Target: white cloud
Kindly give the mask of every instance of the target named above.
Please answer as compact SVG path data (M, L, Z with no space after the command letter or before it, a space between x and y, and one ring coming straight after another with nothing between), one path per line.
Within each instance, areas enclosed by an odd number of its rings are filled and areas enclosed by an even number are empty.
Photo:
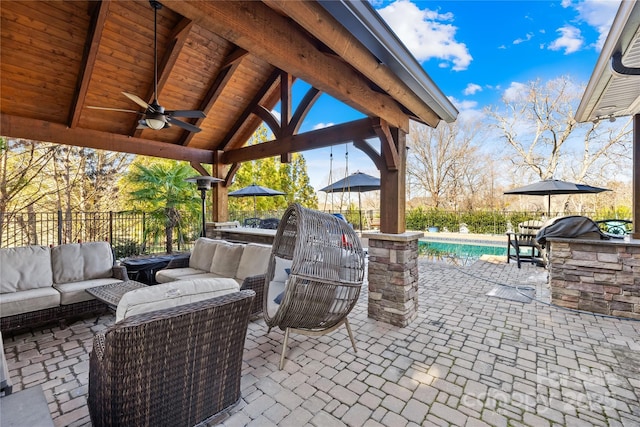
M473 59L464 43L456 41L455 36L458 28L448 23L454 19L451 13L442 14L428 9L421 9L415 4L408 0L397 0L378 11L388 24L416 58L421 62L434 58L446 61L439 66L453 64L452 69L458 71L467 69Z
M519 38L514 40L513 43L513 44L517 45L531 40L533 38L534 34L532 33L527 33L524 38Z
M480 121L483 118L484 114L483 110L478 108L478 104L476 101L466 100L458 100L453 97L448 97L449 99L455 106L459 110L458 120L462 122Z
M595 44L596 49L600 50L603 45L620 4L619 0L593 0L573 2L566 0L561 4L565 7L572 7L577 10L579 19L595 29L599 34L598 40Z
M522 83L516 82L512 82L510 86L503 92L503 96L504 101L508 102L520 100L526 97L528 93L529 89L527 85Z
M334 123L331 122L327 123L320 122L320 123L315 124L312 129L315 130L316 130L329 127L334 126Z
M473 83L469 83L462 93L465 95L472 95L478 92L482 91L482 87L478 85Z
M571 25L567 25L558 29L557 32L561 34L559 38L553 41L549 46L549 50L560 50L564 49L565 54L573 53L579 50L584 43L584 40L579 29Z

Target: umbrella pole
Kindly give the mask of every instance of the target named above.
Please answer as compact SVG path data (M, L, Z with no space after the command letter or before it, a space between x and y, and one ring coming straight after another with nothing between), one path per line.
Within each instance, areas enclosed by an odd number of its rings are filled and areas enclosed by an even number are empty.
M551 194L548 194L548 216L550 219L551 207Z
M360 230L362 233L362 218L361 201L361 194L362 193L358 192L359 202L359 216Z
M257 218L257 203L256 196L254 193L253 197L254 203L254 218Z

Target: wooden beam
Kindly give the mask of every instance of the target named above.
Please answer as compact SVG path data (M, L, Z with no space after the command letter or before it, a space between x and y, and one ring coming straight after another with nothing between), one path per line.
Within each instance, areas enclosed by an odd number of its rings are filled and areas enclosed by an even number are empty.
M298 105L295 112L292 117L290 124L291 134L296 134L305 118L313 105L318 99L322 93L317 88L311 87L307 92L303 98Z
M370 86L370 82L341 59L327 55L310 40L307 34L289 20L261 2L253 1L181 1L168 3L167 7L209 29L229 41L245 49L282 70L303 80L322 91L368 115L383 118L393 126L408 131L409 127L409 117L392 97L378 92Z
M365 139L377 136L373 127L374 119L366 118L355 121L321 129L300 134L288 136L281 139L253 145L224 152L220 157L220 161L225 164L237 163L257 159L279 156L286 153L293 153L340 144L353 141L357 139Z
M281 124L273 114L266 108L258 104L254 109L253 113L262 119L271 130L273 133L276 139L283 137L283 132Z
M230 81L241 62L242 58L246 56L248 52L243 49L235 48L225 59L225 64L220 71L209 88L200 106L199 110L204 112L207 115L222 92ZM196 134L192 132L184 132L178 144L188 146ZM203 118L197 118L193 124L199 127L205 119Z
M202 164L197 162L191 161L190 164L201 176L210 176L210 173L204 168Z
M84 55L75 91L71 105L71 109L68 122L70 128L77 126L84 103L95 64L103 31L108 14L109 8L111 4L110 0L106 0L94 4L94 9L93 14L89 28L93 30L89 34L86 41Z
M386 168L389 170L398 170L399 159L398 150L396 146L389 127L387 123L382 121L374 127L381 143L381 152L386 164Z
M9 135L13 138L22 138L37 141L41 141L134 154L143 155L208 164L212 164L214 159L213 151L181 146L173 144L131 137L126 135L116 134L79 128L70 128L64 125L33 119L14 116L0 113L0 127L4 135Z
M318 2L311 1L269 0L263 0L263 2L283 11L295 21L321 41L379 87L397 100L415 115L417 119L435 128L440 119L434 111L422 100L392 71L378 60L350 31L335 20Z

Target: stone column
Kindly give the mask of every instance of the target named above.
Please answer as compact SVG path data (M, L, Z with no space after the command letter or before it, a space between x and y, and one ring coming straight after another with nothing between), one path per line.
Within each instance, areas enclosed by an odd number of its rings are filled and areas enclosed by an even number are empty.
M417 263L418 249L418 239L424 235L420 232L407 232L399 234L371 233L364 233L362 237L368 239L369 262L368 267L368 286L369 290L368 317L397 326L403 327L407 325L417 316L418 298L418 267Z

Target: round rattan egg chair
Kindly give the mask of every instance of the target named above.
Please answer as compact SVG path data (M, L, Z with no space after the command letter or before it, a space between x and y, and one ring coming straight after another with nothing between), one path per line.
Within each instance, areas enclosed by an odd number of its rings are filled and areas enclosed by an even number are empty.
M358 300L364 276L364 253L358 236L348 223L332 215L305 208L298 204L292 204L287 209L278 226L266 275L263 302L264 319L270 331L275 325L285 332L279 368L283 368L290 332L314 336L328 334L344 324L355 352L356 345L347 317Z

